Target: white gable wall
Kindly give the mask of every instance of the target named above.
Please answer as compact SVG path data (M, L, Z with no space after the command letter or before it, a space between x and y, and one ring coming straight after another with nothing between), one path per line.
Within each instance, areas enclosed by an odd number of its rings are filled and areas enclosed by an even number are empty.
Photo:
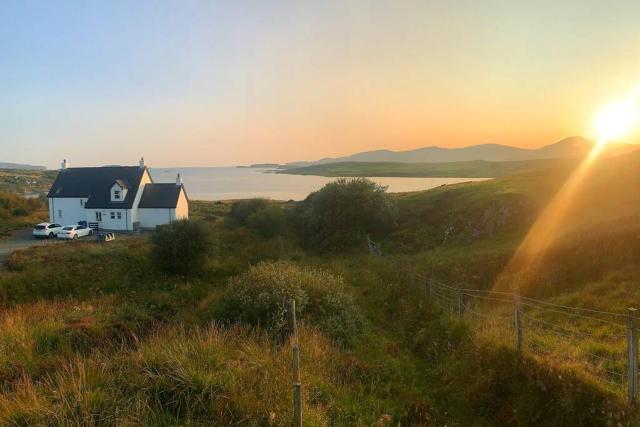
M87 210L83 207L87 200L86 198L48 198L49 208L49 221L53 223L58 223L62 225L72 225L76 224L80 221L87 221Z
M128 220L129 224L128 223L129 230L133 230L133 222L142 222L140 218L139 210L138 206L144 190L146 184L152 183L151 177L146 169L142 176L141 181L136 194ZM142 223L140 227L144 227Z
M180 220L189 218L189 210L188 201L184 189L181 189L176 208L174 209L173 216L173 220Z

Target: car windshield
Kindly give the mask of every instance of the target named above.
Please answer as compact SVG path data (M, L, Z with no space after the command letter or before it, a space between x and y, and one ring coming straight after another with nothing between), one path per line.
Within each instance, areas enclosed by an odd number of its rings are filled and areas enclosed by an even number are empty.
M47 227L43 225L36 225L35 228L37 230L43 230Z
M69 231L74 229L74 227L70 226L66 226L68 227L64 227L63 230L65 230Z

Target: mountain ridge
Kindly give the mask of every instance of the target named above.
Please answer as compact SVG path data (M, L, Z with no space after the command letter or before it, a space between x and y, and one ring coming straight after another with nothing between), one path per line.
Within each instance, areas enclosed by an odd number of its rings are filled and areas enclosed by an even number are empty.
M348 156L336 157L327 157L314 161L291 162L284 164L286 168L309 166L329 163L352 162L386 162L409 163L435 163L469 161L516 161L546 159L567 159L584 157L593 147L595 143L579 136L572 136L538 148L524 148L494 143L486 143L462 147L449 148L436 146L428 146L410 150L398 151L383 149L360 152ZM611 154L623 154L640 148L640 146L624 143L611 143L607 151Z

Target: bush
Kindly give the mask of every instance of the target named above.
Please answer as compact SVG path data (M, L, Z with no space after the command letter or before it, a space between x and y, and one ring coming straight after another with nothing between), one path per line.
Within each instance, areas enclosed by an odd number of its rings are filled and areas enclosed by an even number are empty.
M360 317L352 297L345 292L342 279L326 271L313 269L304 269L290 262L264 262L250 268L247 272L230 280L227 290L221 301L220 317L225 320L239 321L263 328L278 339L283 339L290 334L289 315L288 310L291 300L295 299L297 317L342 342L348 341L360 328Z
M276 235L281 234L285 226L285 212L281 205L272 204L261 209L251 214L247 220L247 225L254 231L266 238L272 237Z
M153 261L159 269L169 274L190 275L199 273L203 270L208 258L212 253L214 245L212 231L205 222L192 220L182 220L170 224L159 226L151 239L153 246L151 253Z
M255 213L267 207L269 203L268 199L258 198L252 198L254 199L249 199L237 201L232 204L230 211L230 216L240 224L246 224L250 216Z
M326 185L320 190L310 194L300 206L298 221L299 229L305 242L321 252L326 251L333 251L364 244L364 235L379 236L389 231L396 223L398 211L395 199L386 192L386 187L377 184L365 178L341 178Z

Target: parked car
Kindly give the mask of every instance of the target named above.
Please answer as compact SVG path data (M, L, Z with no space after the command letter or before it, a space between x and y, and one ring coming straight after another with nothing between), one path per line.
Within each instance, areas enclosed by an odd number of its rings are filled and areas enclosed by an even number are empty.
M93 230L83 225L72 225L63 227L61 231L57 234L58 238L65 239L70 239L74 240L81 237L89 236L93 234Z
M47 238L52 239L56 237L63 227L61 225L53 223L40 223L34 227L32 235L36 238Z

